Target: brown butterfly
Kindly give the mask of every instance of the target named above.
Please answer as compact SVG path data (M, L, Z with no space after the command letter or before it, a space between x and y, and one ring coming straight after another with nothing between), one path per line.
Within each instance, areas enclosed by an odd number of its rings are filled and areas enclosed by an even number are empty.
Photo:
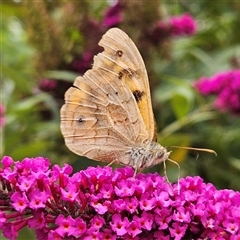
M75 79L74 86L67 90L65 94L65 103L61 110L61 130L68 148L75 153L97 161L101 161L109 163L114 162L132 166L135 170L152 166L157 164L163 162L165 167L165 162L169 157L170 153L156 141L156 130L151 101L149 83L145 66L142 58L136 46L126 33L117 28L112 28L105 33L99 43L104 49L104 51L95 56L92 69L89 70L82 76Z

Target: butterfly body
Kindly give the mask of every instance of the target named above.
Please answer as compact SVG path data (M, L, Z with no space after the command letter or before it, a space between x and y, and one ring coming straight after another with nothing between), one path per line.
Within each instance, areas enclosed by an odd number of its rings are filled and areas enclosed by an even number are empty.
M129 165L136 169L149 167L167 160L170 153L156 141L155 123L152 109L149 84L145 66L141 56L135 45L125 32L119 29L113 28L108 31L102 38L99 45L104 47L104 51L95 56L92 69L88 71L82 76L75 79L74 86L67 90L65 94L65 103L61 110L61 130L68 148L76 154L96 160L110 163L114 161L125 165Z
M132 148L129 153L130 155L130 160L128 164L129 165L133 167L134 169L147 168L155 165L159 163L164 162L168 159L170 152L167 152L166 148L155 142L150 143L150 144L139 147L137 146Z

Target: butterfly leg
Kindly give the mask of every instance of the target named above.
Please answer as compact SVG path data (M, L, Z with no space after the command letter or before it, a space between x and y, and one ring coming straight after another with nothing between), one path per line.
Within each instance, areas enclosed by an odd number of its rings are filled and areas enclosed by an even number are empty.
M174 191L174 190L171 183L168 178L166 169L166 165L165 161L163 162L164 166L164 175L166 179L166 180L170 187L172 191L173 193Z
M167 173L166 163L167 162L163 161L164 169L164 175L166 179L166 180L170 185L170 182L168 178Z
M111 161L108 165L107 163L108 168L110 166L115 162L117 162L116 158L115 160Z
M179 171L178 172L178 195L180 192L180 186L179 182L180 176L180 165L175 161L169 158L166 160L168 160L173 163L177 165ZM166 169L166 165L164 160L164 173L168 183L169 183L169 181L167 177Z
M138 168L134 169L134 172L133 179L135 179L138 169L136 169Z

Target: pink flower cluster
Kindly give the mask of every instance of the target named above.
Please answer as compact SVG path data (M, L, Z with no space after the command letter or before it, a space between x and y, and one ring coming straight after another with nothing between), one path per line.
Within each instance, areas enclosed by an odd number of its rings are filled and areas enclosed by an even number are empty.
M40 80L39 85L39 89L41 89L41 90L46 92L51 91L55 89L57 85L57 82L54 80L49 79L45 78L44 78Z
M71 67L73 70L82 74L87 71L90 67L93 61L93 53L89 52L91 51L85 51L87 52L83 52L82 56L74 59L72 63L72 66Z
M196 32L196 25L197 27L196 21L192 16L187 13L184 14L179 16L174 16L168 19L169 20L165 22L163 21L159 21L154 28L150 29L148 35L149 33L149 38L155 43L161 42L163 40L168 37L188 36L194 35Z
M224 112L229 111L235 114L240 114L240 70L238 69L236 70L231 70L223 72L218 73L210 77L203 77L198 80L195 84L195 88L202 94L207 96L208 95L216 95L217 97L215 101L215 107L219 109Z
M170 23L171 34L174 36L188 35L190 36L195 34L196 32L196 28L197 26L196 21L192 16L187 13L184 14L179 16L175 16L171 17L169 21Z
M151 30L150 36L154 42L158 42L167 37L172 37L172 36L176 37L181 36L190 36L195 34L197 30L197 26L196 21L192 16L187 13L184 14L179 16L176 16L169 18L167 22L159 21L155 27Z
M179 180L180 190L177 184L166 183L164 178L156 174L137 174L134 178L134 172L132 168L128 167L113 170L109 167L91 167L71 175L72 167L66 164L61 168L56 165L51 168L49 160L41 157L24 159L20 162L14 162L11 157L5 156L1 161L3 166L0 170L1 193L0 204L0 229L5 237L9 239L16 239L19 231L26 226L35 230L37 239L45 240L62 239L157 239L180 239L220 239L240 240L240 193L232 190L218 190L211 184L207 184L199 177L187 177Z
M123 21L122 10L122 4L118 1L117 3L109 8L108 9L105 13L103 19L103 26L104 26L109 28L117 26Z

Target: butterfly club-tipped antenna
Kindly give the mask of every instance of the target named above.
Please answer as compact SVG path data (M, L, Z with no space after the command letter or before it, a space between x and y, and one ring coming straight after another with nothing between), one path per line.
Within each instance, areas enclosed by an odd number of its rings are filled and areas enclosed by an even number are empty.
M171 146L171 148L175 148L189 150L199 151L203 152L207 152L215 155L216 157L217 155L217 154L214 150L205 148L195 148L191 147L177 146Z

